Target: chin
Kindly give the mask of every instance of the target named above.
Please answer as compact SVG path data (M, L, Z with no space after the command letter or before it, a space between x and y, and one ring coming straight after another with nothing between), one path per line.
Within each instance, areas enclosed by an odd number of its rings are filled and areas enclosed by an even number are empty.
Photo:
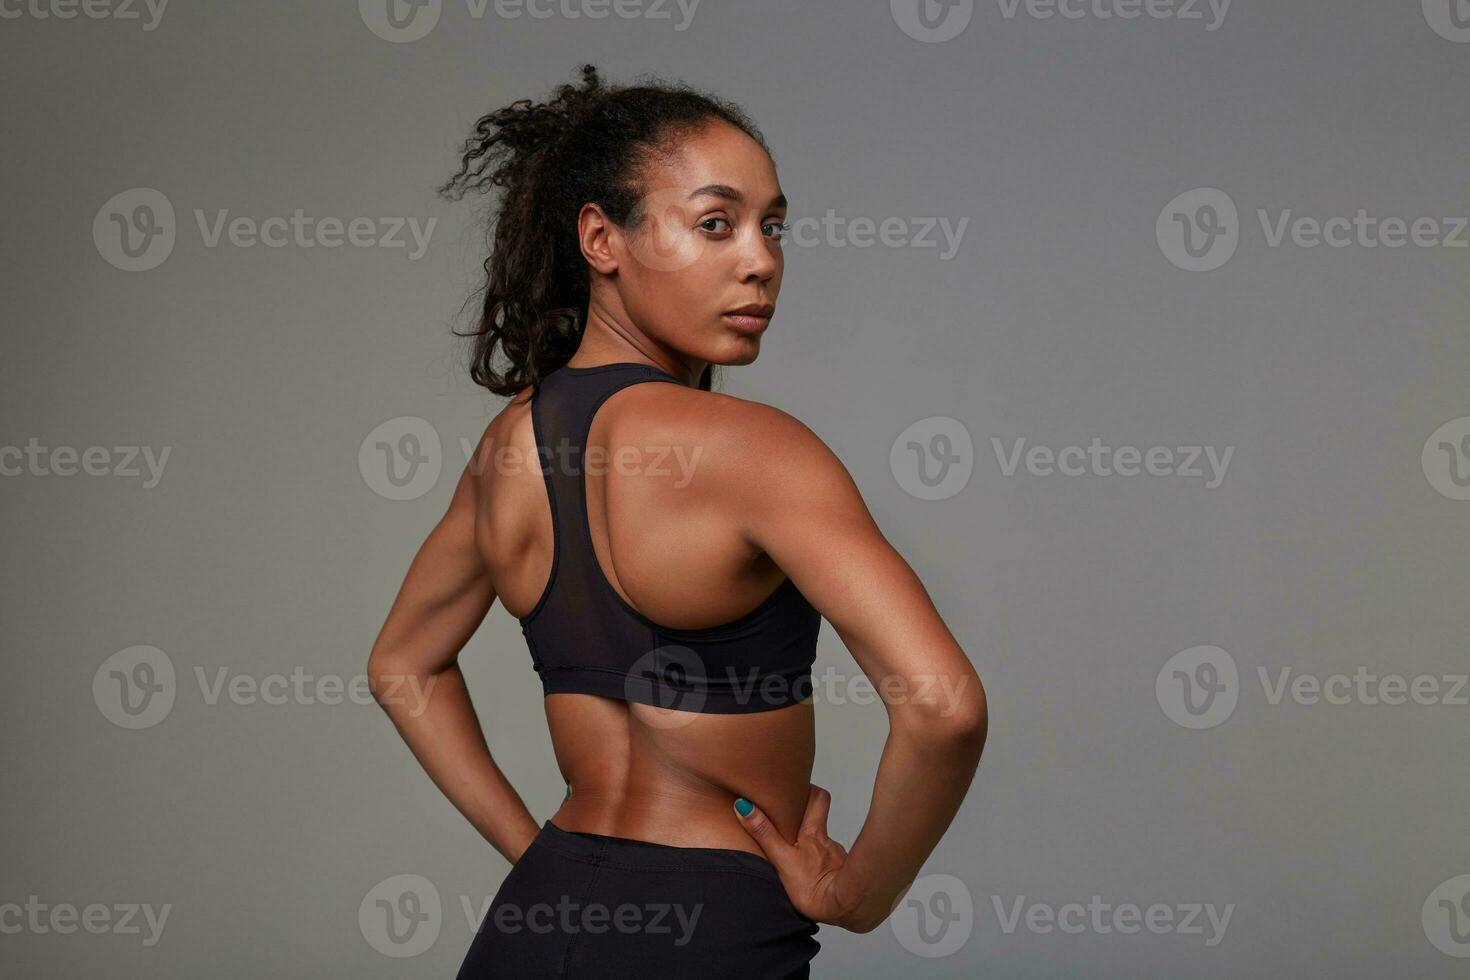
M760 350L760 338L735 337L722 357L711 359L711 363L727 366L743 366L754 362L758 357Z

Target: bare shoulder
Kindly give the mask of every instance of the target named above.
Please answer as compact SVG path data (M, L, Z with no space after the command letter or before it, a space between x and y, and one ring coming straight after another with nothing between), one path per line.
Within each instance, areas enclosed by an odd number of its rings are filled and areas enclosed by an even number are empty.
M674 384L643 384L621 419L636 419L636 440L676 447L692 462L696 481L718 495L721 489L749 503L755 498L783 497L800 492L809 499L856 492L846 468L822 439L803 421L775 406L721 392L705 391Z
M529 459L534 452L535 440L531 422L530 401L522 396L517 396L506 403L493 415L485 426L470 456L468 470L475 475L490 476L499 470L504 470L510 456L523 456Z
M531 420L530 400L523 397L516 397L507 402L489 421L482 435L482 441L492 441L497 444L509 444L518 438L530 434Z

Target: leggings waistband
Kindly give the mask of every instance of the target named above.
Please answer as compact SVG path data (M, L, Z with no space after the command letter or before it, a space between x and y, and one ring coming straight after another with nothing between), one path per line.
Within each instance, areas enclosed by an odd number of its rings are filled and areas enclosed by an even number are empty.
M768 859L751 852L730 848L684 847L628 838L565 830L547 819L534 842L564 856L584 862L634 871L682 869L723 871L756 875L780 884L779 874Z

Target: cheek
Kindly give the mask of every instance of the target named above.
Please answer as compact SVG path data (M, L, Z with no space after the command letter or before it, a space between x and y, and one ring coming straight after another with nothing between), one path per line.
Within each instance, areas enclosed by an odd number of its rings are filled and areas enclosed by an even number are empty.
M712 254L705 253L696 260L678 268L658 271L646 279L655 295L648 297L683 318L698 317L706 308L713 309L729 291L728 280L716 263Z
M627 239L627 261L632 264L634 273L656 279L665 274L678 274L700 264L706 260L710 245L708 238L684 227L678 222L650 216L644 227Z
M687 336L691 328L717 315L718 302L729 290L715 289L715 280L704 267L697 264L675 270L638 269L635 275L624 278L621 289L623 304L630 315L641 328L657 339L668 342Z

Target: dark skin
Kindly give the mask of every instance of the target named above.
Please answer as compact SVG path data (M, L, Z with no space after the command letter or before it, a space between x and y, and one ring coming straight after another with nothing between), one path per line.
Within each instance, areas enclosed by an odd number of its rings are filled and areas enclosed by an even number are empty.
M706 364L740 365L756 360L762 336L723 314L748 303L776 303L784 267L780 238L787 205L769 156L739 129L713 121L681 139L674 154L653 161L646 176L647 219L636 227L619 227L594 204L584 205L577 226L592 285L587 327L571 367L631 362L655 365L685 384L634 384L606 399L594 418L587 446L631 452L632 465L586 468L589 521L599 565L620 596L643 615L670 628L700 628L727 622L755 607L789 576L833 628L882 699L890 724L866 820L850 851L825 833L831 794L810 782L816 733L813 701L745 715L700 714L582 694L548 694L544 704L556 757L572 793L550 820L563 829L687 846L735 848L770 859L797 911L816 921L866 933L887 918L953 819L969 787L984 745L988 713L981 681L912 570L883 538L845 467L807 426L775 408L695 387ZM455 660L497 597L511 616L528 615L546 585L554 549L545 482L535 466L529 403L524 391L491 420L444 516L419 550L373 649L368 672L380 701L434 782L495 848L514 864L540 825L493 761ZM743 819L731 806L738 796L757 804ZM836 704L823 710L863 710L862 706Z

